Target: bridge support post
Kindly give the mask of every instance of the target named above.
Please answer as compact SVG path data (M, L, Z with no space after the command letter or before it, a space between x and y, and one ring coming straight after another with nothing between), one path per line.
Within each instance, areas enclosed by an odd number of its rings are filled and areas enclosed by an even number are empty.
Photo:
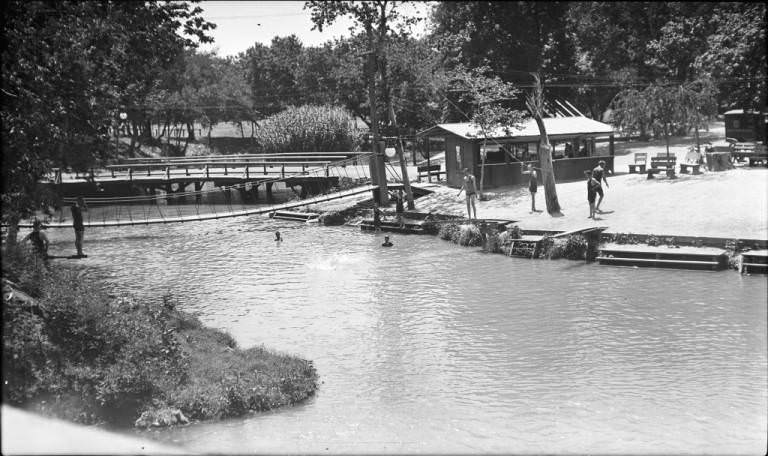
M273 184L272 182L269 182L265 183L267 201L272 201L273 197L272 192L272 188Z
M203 187L204 183L204 182L197 181L195 182L194 183L194 189L196 193L195 197L196 201L198 204L202 202L202 194L200 193Z
M173 196L172 196L174 192L173 193L172 183L166 183L165 186L166 197L166 201L168 205L174 204Z

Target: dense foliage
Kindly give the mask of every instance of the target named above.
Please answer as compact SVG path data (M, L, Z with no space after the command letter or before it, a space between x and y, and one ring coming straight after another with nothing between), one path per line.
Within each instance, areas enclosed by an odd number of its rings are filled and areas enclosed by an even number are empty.
M318 151L322 152L349 151L357 149L362 141L362 131L357 128L354 118L343 109L324 106L305 105L300 107L291 107L262 121L255 134L255 138L261 150L269 153Z
M100 284L83 280L73 271L47 269L17 249L6 249L3 253L3 277L29 292L38 301L34 311L28 306L3 302L3 345L2 364L3 402L35 409L80 422L133 423L142 413L172 407L193 419L207 419L241 415L249 411L262 411L298 402L313 394L317 386L317 374L310 362L256 348L240 351L227 333L203 327L198 319L176 309L176 302L167 296L156 302L111 297Z

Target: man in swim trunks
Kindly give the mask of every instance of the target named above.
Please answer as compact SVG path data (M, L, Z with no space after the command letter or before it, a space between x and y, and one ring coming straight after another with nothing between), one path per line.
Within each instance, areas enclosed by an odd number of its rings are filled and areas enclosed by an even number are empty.
M587 193L590 211L590 214L588 218L594 219L596 210L595 205L595 201L597 193L597 190L600 186L599 182L594 178L592 171L586 171L587 179Z
M465 191L468 217L471 221L472 215L474 212L474 219L477 219L475 199L477 198L477 193L475 176L471 174L468 168L463 169L464 174L462 186L457 196L460 196L462 191Z
M87 207L82 197L78 197L75 203L71 204L71 211L73 219L73 227L75 231L75 244L77 251L77 257L83 257L87 256L83 252L82 248L84 235L84 228L82 211L87 211Z
M604 195L602 187L602 182L605 182L606 187L609 187L605 174L605 161L601 160L598 163L597 167L594 168L592 172L592 176L598 183L596 191L599 196L595 209L596 212L600 212L600 205L603 199Z

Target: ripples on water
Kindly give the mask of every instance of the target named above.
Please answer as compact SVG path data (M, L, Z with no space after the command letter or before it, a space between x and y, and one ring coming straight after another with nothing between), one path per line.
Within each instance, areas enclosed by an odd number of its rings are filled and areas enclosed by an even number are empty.
M77 266L105 270L119 289L152 298L169 291L207 323L230 331L243 347L262 345L314 360L323 382L317 396L302 406L250 417L151 433L152 437L199 451L243 452L422 453L460 452L723 453L764 453L766 432L766 278L732 273L620 268L561 261L535 261L484 254L429 237L395 235L392 249L379 248L382 237L347 227L330 228L252 217L180 225L88 230L85 249L91 256ZM69 230L51 232L53 251L73 249ZM282 231L284 243L274 243L274 230Z

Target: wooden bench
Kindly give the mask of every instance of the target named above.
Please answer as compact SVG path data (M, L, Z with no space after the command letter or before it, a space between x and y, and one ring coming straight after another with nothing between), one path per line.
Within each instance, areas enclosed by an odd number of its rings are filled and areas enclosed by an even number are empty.
M656 156L651 158L651 167L647 171L647 178L650 179L654 178L654 174L664 171L670 172L674 173L674 169L676 164L676 158L673 154L668 157L665 155Z
M634 153L634 164L629 164L629 173L633 173L637 172L641 173L645 173L646 167L647 157L647 153Z
M421 181L422 177L427 177L431 183L431 176L436 176L439 182L441 175L447 173L444 171L440 171L441 165L437 163L436 165L422 166L417 166L418 176L418 180Z
M700 169L701 164L695 163L680 163L680 173L684 174L688 174L689 167L694 175L701 174Z

